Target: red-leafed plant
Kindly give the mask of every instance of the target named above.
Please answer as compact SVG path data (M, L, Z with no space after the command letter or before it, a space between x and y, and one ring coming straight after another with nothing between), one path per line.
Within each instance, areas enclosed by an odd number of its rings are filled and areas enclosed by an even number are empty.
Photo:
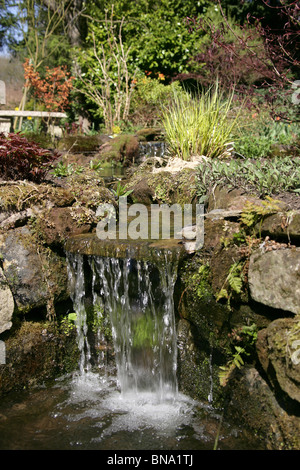
M50 168L51 163L57 159L59 155L58 153L43 149L37 144L28 140L27 138L17 133L16 134L12 133L6 136L2 133L0 133L0 175L3 179L22 180L26 179L38 183L45 179L46 175Z
M46 74L44 78L41 78L39 72L36 71L28 59L27 58L23 66L25 71L24 76L26 80L26 87L32 87L34 94L38 100L42 102L48 111L61 111L65 110L69 103L69 98L70 92L73 86L72 82L74 78L70 76L65 67L56 67L52 69L46 66Z

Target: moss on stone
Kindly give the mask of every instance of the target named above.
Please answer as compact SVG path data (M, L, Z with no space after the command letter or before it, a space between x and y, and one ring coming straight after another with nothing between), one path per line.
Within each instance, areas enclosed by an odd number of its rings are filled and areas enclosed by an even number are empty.
M57 329L55 323L23 321L18 329L11 333L5 340L6 352L6 364L0 366L0 395L12 391L21 390L43 384L46 380L52 380L56 377L70 371L74 370L77 366L79 357L76 342L73 337L66 337Z

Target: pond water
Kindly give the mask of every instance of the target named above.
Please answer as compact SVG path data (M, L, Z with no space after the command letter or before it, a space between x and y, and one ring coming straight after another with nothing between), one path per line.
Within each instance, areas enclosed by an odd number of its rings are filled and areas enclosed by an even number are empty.
M210 405L199 403L179 393L176 398L157 400L157 395L149 393L129 394L121 394L114 376L104 375L91 371L83 375L66 376L59 379L51 386L30 391L9 394L0 401L0 450L80 450L171 451L182 451L213 450L216 442L216 448L222 450L252 450L263 449L263 443L254 440L239 428L233 427L222 421L222 415L214 410Z

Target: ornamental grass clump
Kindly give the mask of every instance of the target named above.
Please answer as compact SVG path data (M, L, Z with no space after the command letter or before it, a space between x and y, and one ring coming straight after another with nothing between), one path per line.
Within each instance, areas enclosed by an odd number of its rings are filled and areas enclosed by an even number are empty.
M0 177L6 180L24 180L24 179L38 183L42 181L51 167L52 162L56 160L59 156L55 151L54 153L42 148L34 142L28 141L26 137L22 136L18 133L11 133L6 136L2 133L0 133Z
M198 97L193 97L187 93L174 94L174 95L169 105L163 109L162 116L162 121L165 132L167 145L172 156L178 157L184 160L189 160L194 156L199 156L203 155L207 157L220 159L228 157L233 149L232 134L237 124L237 116L233 119L229 118L233 97L233 93L228 97L224 99L223 95L219 90L218 83L214 88L209 90L205 93L200 94Z

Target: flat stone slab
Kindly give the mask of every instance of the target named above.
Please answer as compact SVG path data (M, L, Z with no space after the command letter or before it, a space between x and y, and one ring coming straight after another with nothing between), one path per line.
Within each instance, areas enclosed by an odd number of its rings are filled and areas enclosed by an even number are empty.
M68 239L65 246L66 251L72 253L78 253L84 255L89 255L102 257L123 258L128 258L152 261L157 261L157 260L162 252L168 253L175 260L184 255L185 251L183 244L180 244L178 239L154 240L109 240L111 239L103 240L99 239L95 233L86 234L73 236Z

